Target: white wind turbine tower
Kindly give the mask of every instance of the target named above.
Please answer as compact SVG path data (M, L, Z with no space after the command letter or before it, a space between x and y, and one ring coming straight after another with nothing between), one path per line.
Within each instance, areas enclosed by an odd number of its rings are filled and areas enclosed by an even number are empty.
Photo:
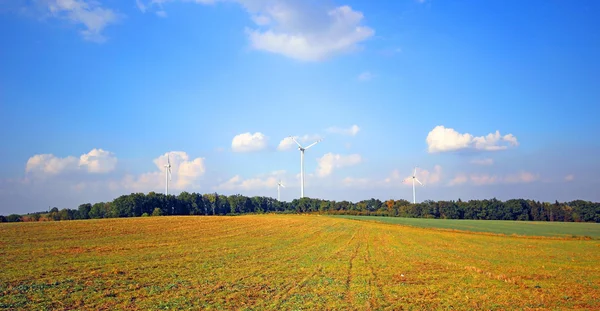
M413 195L413 204L416 204L415 184L415 180L417 182L423 186L423 185L416 177L416 168L418 167L415 167L414 170L414 172L412 176Z
M171 179L171 167L169 155L168 156L168 162L165 166L164 164L165 169L165 173L166 189L165 195L168 195L169 187L169 182Z
M305 197L304 196L304 154L305 150L306 150L323 140L321 139L306 147L302 147L296 140L294 137L290 136L291 139L299 146L298 149L300 150L301 154L301 198Z
M277 184L277 200L280 201L280 187L281 187L285 188L286 187L282 184L281 179Z

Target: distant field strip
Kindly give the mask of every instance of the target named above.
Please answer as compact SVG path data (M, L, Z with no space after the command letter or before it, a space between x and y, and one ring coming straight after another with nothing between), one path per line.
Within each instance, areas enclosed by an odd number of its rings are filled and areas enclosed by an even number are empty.
M347 216L331 216L341 218L359 220L384 222L388 223L426 228L434 228L494 233L509 235L541 236L556 237L590 237L594 239L600 239L600 224L596 223L551 222L511 221L487 220L468 220L446 219L403 218L399 217L359 216Z
M0 309L17 310L162 310L171 309L242 310L471 310L475 309L496 310L546 309L559 310L591 310L600 308L600 242L596 240L529 239L434 230L383 223L322 216L276 215L249 215L233 217L209 217L191 216L0 224Z

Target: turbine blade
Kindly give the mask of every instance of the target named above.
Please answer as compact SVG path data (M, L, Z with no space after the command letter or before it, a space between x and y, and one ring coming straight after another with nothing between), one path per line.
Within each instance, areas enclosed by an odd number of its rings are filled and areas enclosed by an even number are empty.
M170 158L168 153L168 164L170 167Z
M304 150L308 149L313 146L322 141L322 139L319 139L319 140L310 145L303 149L306 149Z
M302 148L302 147L299 142L297 142L295 138L292 136L289 137L301 148Z
M283 184L280 184L281 187L286 188Z
M416 170L417 166L416 168L415 166L413 176L416 176Z
M416 181L423 186L424 186L416 177L415 179Z

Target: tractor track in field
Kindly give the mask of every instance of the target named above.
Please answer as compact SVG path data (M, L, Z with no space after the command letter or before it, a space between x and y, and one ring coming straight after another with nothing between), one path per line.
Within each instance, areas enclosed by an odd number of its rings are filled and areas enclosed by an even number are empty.
M385 307L390 305L385 294L384 293L378 276L371 260L371 246L367 237L366 242L366 250L364 255L364 259L365 263L368 267L371 275L371 279L369 279L369 285L371 289L375 288L375 293L378 293L383 301L382 306ZM371 308L377 309L379 306L377 297L372 297L369 301Z
M271 306L277 310L281 309L281 305L291 296L292 292L303 287L309 280L317 275L317 274L322 273L322 266L318 265L316 269L311 273L298 282L292 285L282 294L275 298L275 302ZM346 243L345 245L341 246L335 251L326 256L326 255L321 256L318 260L324 260L328 259L333 258L339 254L347 248L355 239L357 235L361 228L357 228L354 233ZM356 252L357 248L354 253L352 257L356 257Z
M350 289L350 285L352 281L352 270L354 261L357 257L359 248L362 246L362 243L359 241L357 245L354 249L350 258L348 262L347 275L345 286L346 291L344 295L345 300L350 303L351 303L352 297L352 293ZM361 230L360 229L355 232L357 233Z
M232 284L236 284L249 278L261 275L264 271L270 269L266 269L267 266L262 265L253 270L249 273L239 277L232 281L227 282L222 284L218 284L211 289L207 294L208 295L214 294L216 292L223 289L227 286ZM301 254L295 254L282 260L287 262L295 260L300 258ZM314 231L307 234L307 238L313 236L323 231L323 229L319 229ZM308 241L310 239L306 238L302 240ZM273 263L277 261L272 261L272 265L276 265Z

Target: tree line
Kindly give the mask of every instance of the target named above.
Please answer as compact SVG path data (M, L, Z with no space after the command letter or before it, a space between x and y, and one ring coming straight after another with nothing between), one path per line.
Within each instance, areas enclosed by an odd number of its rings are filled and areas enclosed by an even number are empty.
M377 199L364 200L355 203L347 201L334 201L308 198L296 199L290 202L284 202L268 197L247 197L239 194L227 196L215 193L205 194L183 192L176 196L152 192L147 194L135 193L121 196L110 202L86 203L81 205L76 209L54 207L48 211L23 215L12 214L6 217L0 215L0 222L37 221L49 221L149 216L174 215L236 215L254 213L308 213L362 215L421 218L454 219L505 220L576 222L600 222L600 203L578 200L561 203L557 201L553 203L521 199L514 199L503 202L494 198L489 200L425 201L421 203L413 204L406 200L393 200L381 201Z

